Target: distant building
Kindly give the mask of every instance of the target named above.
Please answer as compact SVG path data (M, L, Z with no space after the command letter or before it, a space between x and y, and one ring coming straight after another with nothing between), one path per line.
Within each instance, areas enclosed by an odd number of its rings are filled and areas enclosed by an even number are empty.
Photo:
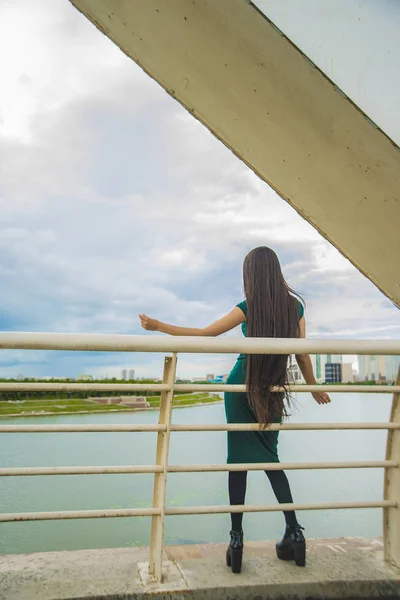
M386 364L386 371L387 379L390 379L390 381L396 381L400 368L400 356L387 356L386 358L385 356Z
M296 362L295 362L291 365L290 365L287 371L288 375L288 382L291 384L295 384L304 383L304 378L303 378L300 370Z
M343 364L342 355L322 354L317 354L315 355L310 355L316 380L318 383L322 383L326 381L326 365L331 364ZM328 372L331 373L331 369L328 369Z
M203 382L207 380L203 377L195 377L191 379L193 380L191 381L196 382Z
M128 374L127 369L123 369L121 372L121 378L124 382L125 381L128 379Z
M224 383L224 376L222 375L216 375L218 376L214 376L213 379L207 379L208 382L217 383Z
M354 381L354 377L352 369L352 364L350 363L342 363L342 383L351 383Z
M358 362L359 374L360 381L375 381L392 382L396 381L397 375L400 365L400 356L380 356L376 355L370 356L359 355L357 358Z
M128 373L129 380L134 380L135 378L135 369L129 369L129 375Z
M314 371L317 381L322 381L323 376L325 371L325 365L324 363L322 367L322 358L320 354L314 356L315 362L315 367Z
M335 355L327 354L326 357L326 363L328 364L333 363L340 364L343 362L342 357L342 355Z
M318 383L321 383L325 381L325 373L326 355L316 354L318 355L310 355L311 360L315 377Z
M310 355L311 360L315 377L318 383L328 382L326 383L353 382L352 364L348 363L343 363L342 359L342 355L324 355L318 354L316 355ZM288 369L289 383L306 383L296 362L294 361Z
M82 374L84 375L78 375L77 380L78 381L92 381L93 379L92 375L88 375Z
M215 379L215 375L213 374L207 374L206 376L206 380L209 381L211 381Z
M335 363L331 362L325 364L325 383L342 383L342 363Z

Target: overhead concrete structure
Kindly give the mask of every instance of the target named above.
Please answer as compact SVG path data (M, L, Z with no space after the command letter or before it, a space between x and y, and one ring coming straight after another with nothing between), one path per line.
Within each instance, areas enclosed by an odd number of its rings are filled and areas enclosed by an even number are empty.
M71 0L74 5L253 170L275 190L396 304L400 307L400 149L373 123L248 0Z

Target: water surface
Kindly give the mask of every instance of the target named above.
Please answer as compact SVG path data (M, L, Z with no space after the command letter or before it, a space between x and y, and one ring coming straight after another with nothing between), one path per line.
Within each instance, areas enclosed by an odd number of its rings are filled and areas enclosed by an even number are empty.
M153 476L149 474L18 477L0 477L0 512L45 511L126 508L151 506ZM0 434L0 467L23 467L154 464L156 433L125 433L58 433ZM54 550L147 545L149 541L150 517L136 518L0 523L0 553L15 553ZM280 433L280 457L282 462L381 460L385 458L386 431L288 431ZM383 492L383 469L288 471L295 502L381 500ZM332 394L332 404L319 407L307 393L297 397L297 406L289 422L388 421L392 395L380 394ZM309 537L365 536L380 536L382 531L382 509L357 509L353 510L304 511L298 516ZM171 506L227 504L227 473L184 473L168 475L167 504ZM170 463L224 463L226 458L226 432L175 432L171 436ZM212 542L225 541L230 527L229 515L167 516L164 537L167 544ZM8 419L2 422L13 424L52 423L56 424L157 423L157 411L131 413L116 413ZM256 514L245 514L244 527L247 540L278 539L285 525L281 513ZM173 423L224 423L224 409L222 404L176 409L173 413ZM275 499L265 473L249 473L247 502L252 504L273 503Z

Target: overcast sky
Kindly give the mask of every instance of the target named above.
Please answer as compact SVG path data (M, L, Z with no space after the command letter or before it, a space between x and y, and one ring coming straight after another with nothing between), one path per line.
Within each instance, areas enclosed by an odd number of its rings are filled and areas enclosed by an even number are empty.
M241 275L243 257L253 246L268 245L278 251L288 283L304 296L309 337L400 338L400 312L320 235L96 29L65 0L0 0L0 276L1 296L0 329L12 331L90 332L139 334L138 311L179 325L203 326L225 314L243 297ZM257 5L398 143L400 139L400 85L398 76L400 3L394 1L302 0L301 4L293 0L259 1ZM0 351L0 376L74 376L82 373L115 376L125 367L134 367L139 376L162 374L162 356ZM228 372L234 357L180 356L178 375L185 376Z

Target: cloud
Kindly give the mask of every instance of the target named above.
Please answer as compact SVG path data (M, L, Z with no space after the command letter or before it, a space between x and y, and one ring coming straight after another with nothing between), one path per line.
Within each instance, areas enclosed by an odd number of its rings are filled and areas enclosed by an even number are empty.
M140 333L137 315L140 311L180 325L204 326L230 310L243 296L241 276L243 256L255 245L271 245L278 251L288 282L306 298L308 331L315 336L372 337L399 337L398 311L360 273L282 200L87 21L67 2L55 0L31 3L22 0L0 6L0 51L10 57L2 82L5 93L0 99L0 271L1 299L0 330ZM22 373L26 375L76 375L81 372L114 373L125 367L135 368L138 376L162 374L162 356L97 353L4 353L0 376ZM228 371L233 357L181 356L178 369L181 376Z

